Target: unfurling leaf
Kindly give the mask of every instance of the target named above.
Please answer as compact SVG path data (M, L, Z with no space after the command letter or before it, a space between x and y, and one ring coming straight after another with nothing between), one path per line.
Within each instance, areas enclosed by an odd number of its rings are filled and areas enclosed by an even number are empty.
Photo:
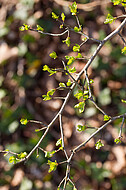
M66 56L64 57L68 60L67 65L71 65L75 60L76 59L72 56Z
M60 88L61 87L65 87L64 88L66 87L65 83L59 83Z
M126 100L121 99L122 103L125 103L126 105Z
M121 142L120 138L116 138L114 141L116 144L121 143Z
M80 50L80 45L76 44L77 45L73 46L73 51L75 52L79 52Z
M83 57L81 53L77 53L79 54L74 58L78 59L76 58L82 58Z
M74 29L75 32L77 32L81 31L81 25L79 28L75 26Z
M69 73L75 73L76 72L76 68L75 67L71 68L70 69L67 65L67 71L68 69Z
M107 115L104 115L104 121L108 121L111 117Z
M37 25L37 30L38 30L43 32L44 30L41 26Z
M103 22L106 24L110 23L110 24L117 19L115 18L110 14L108 13L106 20Z
M77 5L75 1L70 7L69 5L70 10L72 14L72 15L76 15L77 13Z
M57 140L56 145L57 146L61 145L62 148L62 139L61 138Z
M125 7L126 5L126 0L111 0L111 2L115 5L123 4L121 5Z
M55 159L55 162L53 162L49 160L48 159L48 164L50 167L48 172L51 173L49 172L55 171L58 165L57 161Z
M54 19L58 19L60 17L58 16L53 12L52 13L52 18Z
M28 122L28 120L26 119L21 119L20 122L22 125L26 125Z
M54 156L52 155L54 155L56 151L54 150L50 152L49 151L45 151L45 157L50 158Z
M122 54L126 54L126 46L121 50Z
M72 84L71 80L69 78L67 83L66 83L68 87Z
M83 92L81 90L77 90L79 91L75 94L74 95L78 100L83 97Z
M57 57L56 51L55 53L54 51L48 55L50 56L50 57L54 59L58 58Z
M99 149L103 146L105 145L101 142L101 140L100 140L98 141L97 141L96 145L95 143L96 149Z
M22 151L19 155L18 153L18 158L21 159L25 158L27 155L27 153L25 152L22 153Z
M23 24L24 25L20 27L19 30L22 31L29 30L30 26L31 25Z
M90 84L94 83L94 80L92 79L91 78L89 82Z
M43 66L43 71L47 71L51 74L48 76L50 76L56 73L57 72L53 69L51 69L46 65Z
M84 102L80 102L74 106L74 108L78 108L79 109L79 113L80 113L84 112L85 104Z
M53 97L49 97L53 95L56 90L57 89L53 89L49 91L48 91L46 95L42 95L44 101L51 100L52 98Z
M67 37L66 39L61 42L66 43L66 44L69 48L70 44L70 37Z
M63 13L61 13L61 17L63 22L65 21L65 14Z
M85 131L87 127L84 125L78 125L77 127L77 131L82 132L80 131Z

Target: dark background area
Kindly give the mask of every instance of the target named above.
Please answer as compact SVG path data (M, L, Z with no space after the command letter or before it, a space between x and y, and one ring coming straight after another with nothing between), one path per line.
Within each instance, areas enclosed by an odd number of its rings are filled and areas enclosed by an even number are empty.
M41 70L45 64L53 68L62 67L60 59L54 60L48 56L54 50L60 58L66 55L76 55L71 49L75 43L82 44L81 36L73 32L70 33L71 40L71 44L69 48L62 42L67 36L57 37L46 36L32 31L19 32L19 27L24 23L28 24L35 28L37 24L43 27L46 32L60 33L64 30L59 28L60 24L51 18L52 11L59 15L64 12L66 16L66 23L73 27L77 25L75 18L71 15L68 7L57 3L52 0L0 0L0 150L8 149L15 152L19 153L24 151L29 152L36 144L40 138L43 132L36 133L35 129L42 127L37 124L29 124L26 126L20 125L20 119L23 118L39 120L47 124L53 119L62 104L62 100L52 100L44 102L41 96L51 89L58 87L60 82L67 82L68 77L61 72L49 77L48 73ZM78 190L108 190L123 190L126 186L126 152L125 125L123 129L123 134L122 143L116 145L113 140L118 137L119 131L121 124L121 120L116 120L87 144L85 148L76 154L72 162L71 171L71 176ZM126 98L126 57L120 53L123 47L123 43L119 36L115 36L112 40L106 43L97 56L89 70L89 78L94 80L92 87L92 91L97 103L108 115L115 116L126 112L126 105L120 101ZM49 190L55 189L65 175L65 165L59 166L55 172L48 173L49 166L47 164L47 160L41 151L38 159L35 152L26 164L15 165L8 163L9 155L5 157L1 153L0 158L0 190L36 190L40 189ZM91 129L81 133L76 130L77 123L81 123L95 127L100 127L103 123L103 116L92 104L88 103L84 113L80 114L73 108L77 101L73 95L64 109L63 116L63 126L65 138L65 145L69 155L71 149L83 142L95 130ZM89 4L89 9L78 9L78 16L84 32L91 37L102 40L108 34L119 26L121 19L114 22L110 25L105 25L104 22L109 11L114 17L125 13L121 6L114 6L108 1L96 1L99 5L93 7ZM42 148L48 151L56 149L55 145L56 141L60 138L59 121L57 120L41 144ZM87 57L90 57L97 46L96 42L88 41L81 49L82 54ZM86 60L82 61L75 61L73 66L75 66L78 72L84 67ZM64 161L64 155L59 151L51 160ZM95 150L95 143L101 138L105 145L99 150ZM54 96L65 96L67 91L57 91ZM94 2L87 0L78 0L77 3L82 4ZM126 38L126 30L124 27L122 34ZM75 88L73 94L78 90Z

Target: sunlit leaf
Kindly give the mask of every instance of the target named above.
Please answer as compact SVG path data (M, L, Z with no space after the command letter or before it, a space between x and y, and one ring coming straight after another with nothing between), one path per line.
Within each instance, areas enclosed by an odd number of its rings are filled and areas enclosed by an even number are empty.
M104 121L108 121L111 117L107 115L104 115Z
M50 57L54 59L58 58L57 57L56 51L55 53L54 51L48 55L50 56Z
M50 151L45 151L45 157L50 158L54 156L52 155L54 155L56 151L54 150L52 151L48 152Z
M43 66L43 71L47 71L51 74L48 76L50 76L56 73L57 72L53 69L51 69L46 65Z
M65 83L59 83L60 88L61 87L65 87L64 88L66 87Z
M61 138L57 140L56 145L57 146L61 145L62 147L62 139Z
M110 24L117 19L115 18L109 13L108 14L106 20L103 22L106 24L110 23Z
M41 26L37 25L37 30L38 30L43 32L44 30Z
M77 45L73 46L73 51L75 52L79 52L80 50L80 45L76 44Z
M63 13L61 13L61 17L63 22L65 21L65 14Z
M20 122L22 125L26 125L28 122L28 120L26 119L21 119Z
M53 162L49 160L48 159L48 164L50 167L48 172L51 173L49 172L55 171L58 165L57 161L55 159L55 162Z
M114 141L116 144L121 143L121 142L120 138L116 138Z
M77 32L81 31L81 25L79 28L75 26L74 29L75 32Z
M70 44L70 37L67 37L66 39L61 42L66 43L66 44L69 48Z
M82 132L80 131L85 131L87 127L84 125L78 125L77 127L77 131Z
M67 68L70 74L71 73L75 73L76 72L76 68L75 67L71 68L67 67Z
M53 12L52 13L52 18L54 19L58 19L60 17L58 16Z
M122 103L125 103L126 105L126 100L121 99Z
M70 7L69 5L70 10L72 14L72 15L76 15L77 13L77 5L75 1Z
M74 108L78 108L79 109L79 113L80 113L84 112L85 104L84 102L80 102L74 106Z
M74 61L76 59L72 56L66 56L64 57L68 60L67 65L71 65Z
M81 53L77 53L79 54L74 58L78 59L76 58L82 58L83 57Z
M122 54L126 54L126 46L121 50Z
M71 80L69 78L68 81L66 84L68 87L72 84Z
M25 152L22 153L22 151L19 155L18 153L18 158L21 159L25 158L27 155L27 153Z
M105 145L101 142L101 140L100 140L98 141L97 141L96 145L95 143L96 149L99 149Z

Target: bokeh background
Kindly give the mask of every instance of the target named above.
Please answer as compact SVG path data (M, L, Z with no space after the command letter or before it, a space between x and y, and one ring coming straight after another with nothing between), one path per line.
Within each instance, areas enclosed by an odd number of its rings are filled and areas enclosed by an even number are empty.
M0 150L8 149L15 152L19 153L24 151L28 152L33 148L40 138L43 132L35 133L35 129L42 127L37 124L29 124L26 126L20 125L20 119L23 118L38 120L48 124L56 114L62 104L62 100L53 100L46 102L43 101L42 94L46 94L48 90L58 87L59 82L67 82L68 77L61 73L49 77L48 73L41 70L46 63L51 68L62 67L61 60L52 60L48 54L55 50L60 57L67 55L76 55L72 50L72 46L76 43L80 44L82 41L80 35L70 32L71 44L69 48L62 42L67 36L58 37L54 37L42 35L31 31L19 32L19 28L23 23L30 24L33 28L38 24L43 27L46 32L59 33L63 31L59 27L59 23L51 18L52 11L59 15L64 12L66 16L66 23L73 27L77 25L75 19L70 13L68 6L65 6L65 1L45 0L0 0ZM89 142L85 148L76 154L72 162L71 171L71 176L78 190L124 190L126 186L126 152L125 127L124 125L122 142L118 145L114 144L114 139L118 137L119 131L121 124L121 120L116 120L93 139ZM109 115L114 116L126 112L126 105L121 103L121 99L126 99L126 57L120 53L123 47L123 43L119 36L115 36L111 41L107 42L97 56L89 70L89 77L95 81L91 88L98 105ZM49 168L44 154L40 152L39 158L36 158L36 153L33 154L27 164L13 165L8 162L9 156L4 157L2 153L0 155L0 190L37 190L42 189L47 190L51 190L55 189L65 175L65 165L58 167L56 172L48 173ZM103 24L109 11L114 17L125 13L124 9L120 6L113 6L110 1L98 0L93 1L89 0L77 0L77 4L88 5L88 9L84 6L78 10L79 19L85 33L91 37L102 40L108 34L119 26L122 20L118 20L109 25ZM76 124L81 123L95 127L100 127L103 123L103 116L92 104L88 103L84 114L79 114L73 107L78 101L72 96L63 113L63 124L66 149L70 155L70 150L89 137L89 135L95 130L91 129L81 133L76 130ZM41 144L41 147L48 151L55 149L55 143L60 138L59 121L56 121L50 131ZM89 42L81 48L82 54L88 58L93 52L98 45L90 40ZM82 61L76 61L74 64L78 72L84 67L86 60ZM95 144L99 138L104 142L105 146L98 150L95 149ZM65 156L60 152L54 155L54 160L63 161ZM55 96L66 96L66 91L57 91ZM126 38L126 30L124 27L122 34ZM93 6L89 3L94 2ZM75 88L74 93L78 90ZM66 188L71 190L71 187Z

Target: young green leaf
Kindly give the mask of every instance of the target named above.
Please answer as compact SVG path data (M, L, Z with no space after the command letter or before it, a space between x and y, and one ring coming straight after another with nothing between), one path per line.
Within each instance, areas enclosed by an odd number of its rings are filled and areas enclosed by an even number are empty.
M48 76L50 76L56 73L56 71L52 69L51 69L46 65L43 66L43 71L47 71L51 74Z
M121 99L122 103L125 103L126 105L126 100Z
M125 0L111 0L111 1L114 5L118 5L122 3L122 5L125 6L125 4L124 2L126 2ZM124 4L124 5L123 5L123 4Z
M79 91L75 94L74 95L78 100L83 97L83 92L81 90L77 90Z
M71 80L69 78L68 81L66 84L68 87L72 84Z
M52 99L52 97L49 97L53 95L56 90L57 89L53 89L49 91L48 91L46 95L42 95L44 101L47 101Z
M56 59L58 57L56 53L56 52L53 51L53 52L49 54L50 57L54 59Z
M22 27L19 27L20 32L21 31L25 31L25 27L24 26L20 26Z
M21 159L25 158L27 155L27 153L25 152L22 153L22 151L19 155L18 153L18 158Z
M75 26L74 29L75 32L77 32L81 31L81 25L79 28Z
M42 95L44 101L47 101L52 99L50 96L46 95Z
M82 132L80 131L85 131L87 127L84 125L78 125L77 127L77 131Z
M106 20L103 22L106 24L110 23L110 24L117 19L115 18L109 13L108 14Z
M70 74L71 73L75 73L76 71L75 67L71 68L67 67L67 68Z
M126 54L126 46L121 50L122 54Z
M121 142L120 138L116 138L114 141L116 144L121 143Z
M70 44L70 37L67 37L66 39L61 42L66 43L66 44L69 48Z
M31 25L23 24L24 25L20 27L19 30L22 31L29 30L30 26Z
M7 152L3 155L6 156L9 154L9 149L6 149L5 152Z
M57 140L56 145L57 146L61 145L62 148L62 139L61 138Z
M79 109L79 113L80 113L84 112L85 104L84 102L80 102L74 106L74 108L78 108Z
M58 19L60 17L58 16L53 12L52 13L52 18L54 19Z
M65 14L63 13L61 13L61 17L63 22L65 21Z
M97 141L96 145L95 143L96 149L99 149L105 145L101 142L101 140L100 140L98 141Z
M77 45L73 46L73 51L75 52L79 52L80 50L80 45L76 44Z
M104 115L104 121L108 121L111 117L107 115Z
M72 14L72 15L76 15L77 13L77 5L75 1L70 7L69 5L70 10Z
M58 165L57 161L55 159L55 162L53 162L49 160L48 159L48 164L50 167L48 172L51 173L49 172L55 171Z
M37 29L38 31L42 31L43 33L44 30L41 26L37 25Z
M60 88L61 87L65 87L64 88L66 87L65 83L59 83Z
M51 89L51 90L47 92L48 97L49 96L52 96L56 90L57 89Z
M72 56L66 56L64 57L68 60L67 65L71 65L74 61L76 59Z
M45 151L45 157L50 158L54 156L52 155L54 155L56 151L54 150L50 152L49 151Z
M93 79L90 79L89 83L91 84L94 83Z
M17 156L11 156L9 159L9 163L11 163L15 164L20 160L15 157Z
M28 122L28 120L26 119L21 119L20 122L22 125L26 125Z
M78 59L76 58L82 58L83 57L81 53L77 53L79 54L74 58Z

